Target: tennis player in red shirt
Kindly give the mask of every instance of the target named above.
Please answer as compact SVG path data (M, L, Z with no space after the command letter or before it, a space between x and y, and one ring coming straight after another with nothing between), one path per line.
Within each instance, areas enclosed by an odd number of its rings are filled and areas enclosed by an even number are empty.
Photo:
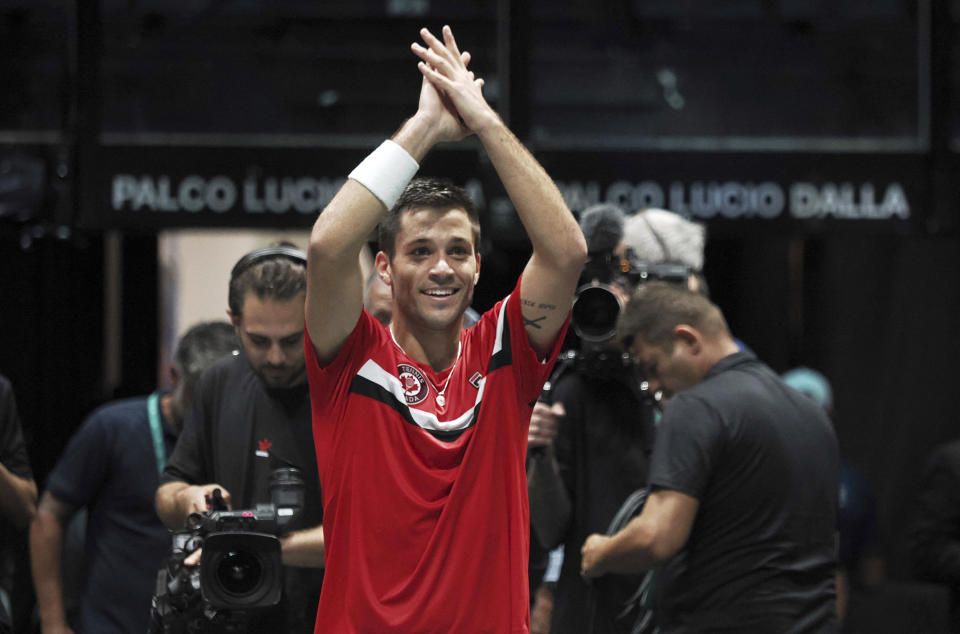
M529 632L528 570L529 526L524 464L529 416L558 352L587 249L582 233L550 177L507 127L482 95L483 81L468 70L470 54L459 50L449 26L439 39L423 28L421 44L412 44L423 78L417 113L357 167L314 225L308 256L307 337L305 344L313 411L314 436L323 495L326 570L315 631L335 634L398 632ZM466 330L460 329L480 274L479 225L476 209L461 189L445 181L413 178L423 158L436 143L457 141L475 134L487 152L530 238L534 250L513 291ZM363 280L357 257L368 235L380 224L380 250L375 259L376 274L392 288L393 310L390 326L383 325L362 309Z

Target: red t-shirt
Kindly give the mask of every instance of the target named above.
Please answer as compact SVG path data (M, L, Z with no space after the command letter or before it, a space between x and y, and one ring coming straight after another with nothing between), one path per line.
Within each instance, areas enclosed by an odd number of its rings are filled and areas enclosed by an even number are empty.
M353 331L331 364L321 369L307 337L306 350L315 442L324 508L326 570L314 632L332 634L403 632L519 633L529 631L528 563L529 517L525 471L526 438L532 407L554 362L564 335L562 330L546 362L541 363L530 345L522 319L518 283L513 293L482 316L478 324L462 333L458 361L440 374L406 356L387 330L364 310ZM437 390L445 386L445 407L437 405Z

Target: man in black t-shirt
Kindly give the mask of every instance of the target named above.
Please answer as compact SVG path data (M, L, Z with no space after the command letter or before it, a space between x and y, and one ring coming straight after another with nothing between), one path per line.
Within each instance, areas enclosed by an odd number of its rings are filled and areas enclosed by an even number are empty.
M231 274L227 310L241 343L242 354L221 360L202 374L175 450L162 475L156 498L157 513L168 528L181 531L189 514L209 511L214 491L219 489L231 509L239 510L270 503L269 480L274 468L297 467L304 481L305 505L294 530L280 536L281 555L285 570L283 602L274 609L257 612L247 623L247 632L312 633L323 573L324 553L322 526L322 508L312 434L310 402L305 370L303 337L306 278L304 253L284 245L253 250L238 261ZM199 563L198 551L186 564Z
M838 449L832 426L823 411L809 399L787 387L773 371L748 352L739 351L718 308L701 295L658 282L640 286L625 310L618 329L653 389L661 389L668 400L654 446L649 479L651 491L641 514L614 536L590 535L583 545L583 575L589 579L608 573L638 572L666 563L659 580L663 601L656 611L661 631L829 632L835 630L834 587Z

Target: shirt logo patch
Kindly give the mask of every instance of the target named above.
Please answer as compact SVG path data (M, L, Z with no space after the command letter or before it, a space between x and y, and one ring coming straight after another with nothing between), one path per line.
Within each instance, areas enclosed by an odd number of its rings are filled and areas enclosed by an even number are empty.
M266 438L262 439L257 442L258 447L255 453L256 456L261 457L269 457L269 450L272 446L272 443Z
M469 381L470 384L478 390L480 386L480 381L483 377L479 372L475 372L470 378Z
M421 372L416 368L408 364L398 364L398 375L407 405L415 405L421 403L426 399L428 392L428 387L425 379Z

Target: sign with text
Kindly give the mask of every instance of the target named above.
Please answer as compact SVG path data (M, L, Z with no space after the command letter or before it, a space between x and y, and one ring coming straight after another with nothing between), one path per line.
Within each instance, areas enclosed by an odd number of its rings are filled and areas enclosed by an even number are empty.
M619 204L628 214L647 207L665 208L711 225L754 220L767 226L818 227L828 224L868 223L902 229L911 226L925 214L923 156L910 154L876 155L666 153L603 151L553 151L536 153L575 213L601 201ZM308 227L334 196L350 171L363 157L367 150L137 147L100 147L101 158L82 207L83 224L94 227L155 228L194 226ZM486 219L498 231L522 230L512 217L512 208L489 162L481 159L475 145L459 149L436 149L421 167L421 174L447 177L467 188Z
M751 221L767 225L797 229L844 225L863 228L865 224L901 229L912 225L925 214L923 156L910 154L871 155L849 154L752 153L655 153L609 152L600 153L560 151L539 153L539 158L561 189L570 207L578 210L599 202L613 202L629 212L649 207L664 208L716 227Z

